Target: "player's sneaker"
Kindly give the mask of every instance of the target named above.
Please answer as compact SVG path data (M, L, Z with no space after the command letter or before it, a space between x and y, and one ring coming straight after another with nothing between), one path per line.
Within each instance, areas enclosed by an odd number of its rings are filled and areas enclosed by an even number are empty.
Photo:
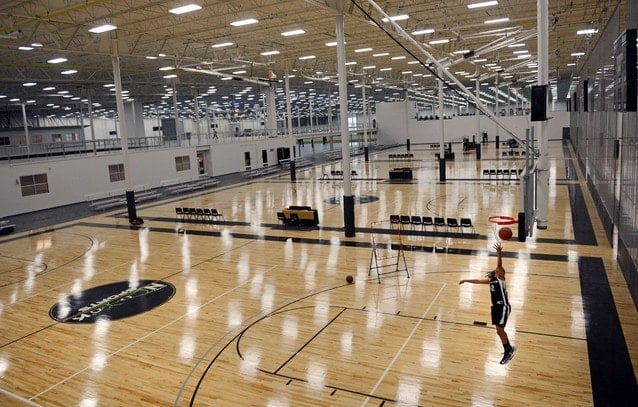
M512 347L510 351L505 353L503 357L500 362L501 365L503 365L509 362L512 358L516 349L515 347Z

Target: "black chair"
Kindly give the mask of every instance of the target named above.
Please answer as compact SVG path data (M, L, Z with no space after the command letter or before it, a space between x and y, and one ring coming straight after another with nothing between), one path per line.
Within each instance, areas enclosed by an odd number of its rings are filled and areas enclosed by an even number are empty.
M197 218L201 218L202 221L206 220L205 219L205 214L203 209L201 208L196 208L196 214Z
M214 219L221 218L222 220L226 220L225 219L221 213L216 209L211 209L211 214L213 218Z
M423 230L424 228L429 226L432 227L434 226L433 218L429 216L426 216L422 217L422 226Z
M178 219L178 218L183 220L184 218L184 213L181 207L175 207L176 219Z
M399 225L400 225L400 216L398 215L390 215L390 225L392 229L394 224Z
M204 220L208 219L206 220L212 221L213 219L212 212L209 208L205 208L203 209L204 215Z
M410 216L406 215L401 215L400 218L400 222L402 229L405 229L411 222Z
M461 231L463 234L464 229L472 229L472 232L474 232L474 226L470 218L460 218L460 225Z
M422 231L423 229L422 218L419 216L411 216L411 228L413 231L416 226L420 226Z
M197 209L195 208L188 208L189 210L189 218L193 217L196 218L197 218L198 214L197 213Z
M458 231L459 227L459 226L458 222L456 218L449 218L449 216L446 220L446 224L448 231L454 230Z
M182 207L182 213L184 218L189 217L190 217L190 213L189 208L185 207Z
M286 224L286 220L284 212L277 212L277 216L278 222L282 222L280 223L285 226Z
M435 231L438 231L438 228L442 227L443 228L447 227L446 226L445 219L442 217L434 217L434 225Z

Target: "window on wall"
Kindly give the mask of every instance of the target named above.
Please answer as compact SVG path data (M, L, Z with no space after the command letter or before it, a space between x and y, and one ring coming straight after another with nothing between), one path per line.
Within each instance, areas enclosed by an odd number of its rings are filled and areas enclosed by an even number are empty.
M42 135L36 134L31 136L31 143L34 144L38 144L42 143L43 138Z
M15 140L17 145L25 145L27 144L27 140L25 135L19 135L21 136L16 136Z
M52 139L52 142L62 142L62 135L60 134L53 134L51 135Z
M8 137L0 137L0 145L10 145L10 138Z
M110 165L108 166L110 182L117 182L125 180L124 164L114 164L114 165Z
M177 156L179 157L175 157L175 161L176 169L177 172L190 170L190 157L188 156Z
M29 196L38 194L49 193L47 174L43 173L44 174L39 174L23 176L20 177L20 183L22 194L22 196Z

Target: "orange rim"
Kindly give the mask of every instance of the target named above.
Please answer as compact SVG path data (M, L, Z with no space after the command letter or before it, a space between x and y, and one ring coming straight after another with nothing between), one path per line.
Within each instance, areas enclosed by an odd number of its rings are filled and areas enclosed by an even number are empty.
M516 218L512 217L513 216L501 215L495 215L497 216L492 216L488 217L488 221L499 225L510 225L518 223Z

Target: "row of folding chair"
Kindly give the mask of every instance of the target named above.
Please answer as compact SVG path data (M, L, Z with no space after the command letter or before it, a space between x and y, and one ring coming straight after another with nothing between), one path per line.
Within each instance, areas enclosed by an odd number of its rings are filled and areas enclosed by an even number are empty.
M413 159L414 157L415 156L411 153L400 153L396 154L389 154L389 158L392 159Z
M522 173L524 169L508 168L504 168L500 169L482 169L483 176L487 176L487 177L496 179L500 178L502 179L516 177Z
M189 219L199 219L203 222L207 220L211 221L216 220L225 220L223 216L217 209L201 208L175 207L175 211L176 217L182 220Z
M422 232L428 227L432 228L434 232L438 232L440 229L448 232L459 231L463 234L465 229L470 229L474 232L474 226L471 219L466 217L458 219L451 217L439 217L407 215L390 215L390 223L392 228L395 226L405 230L409 227L411 231L420 228Z
M524 156L526 155L526 151L522 150L522 151L515 150L512 150L508 151L503 151L502 154L504 156Z

